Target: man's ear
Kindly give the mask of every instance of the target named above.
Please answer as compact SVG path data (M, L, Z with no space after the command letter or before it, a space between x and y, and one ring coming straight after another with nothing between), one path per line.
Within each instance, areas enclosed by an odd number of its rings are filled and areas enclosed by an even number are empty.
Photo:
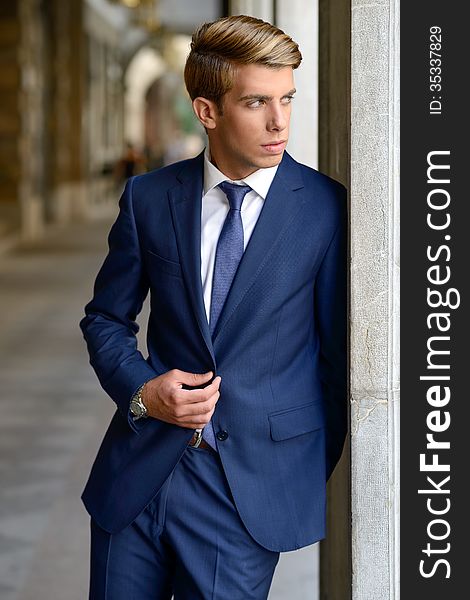
M219 112L215 103L212 101L203 97L198 97L193 100L192 105L196 116L203 126L207 129L215 129L217 122L217 117L219 116Z

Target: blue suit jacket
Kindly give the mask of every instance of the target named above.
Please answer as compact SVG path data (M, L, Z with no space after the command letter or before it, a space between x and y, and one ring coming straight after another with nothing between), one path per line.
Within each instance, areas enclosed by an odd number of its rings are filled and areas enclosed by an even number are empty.
M347 427L346 193L343 186L324 175L299 163L285 152L223 308L212 341L204 307L200 270L201 202L203 183L203 153L194 158L130 179L120 200L120 212L109 234L109 252L96 279L93 298L87 305L80 325L88 346L90 361L104 389L118 406L98 453L82 498L89 512L101 527L113 533L128 525L153 498L185 450L194 431L149 418L135 424L128 418L130 398L142 383L173 368L201 373L211 370L221 376L220 397L213 417L214 431L225 430L229 437L218 443L220 456L239 514L255 541L273 551L288 551L313 543L325 536L325 484L341 454ZM147 336L149 356L145 359L136 347L136 317L149 290L151 305Z

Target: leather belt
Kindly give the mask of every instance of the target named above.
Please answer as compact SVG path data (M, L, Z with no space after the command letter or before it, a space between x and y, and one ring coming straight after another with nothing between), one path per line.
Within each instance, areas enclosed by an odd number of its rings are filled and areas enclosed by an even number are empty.
M200 448L209 450L213 452L215 452L215 450L203 439L202 438L202 432L195 432L188 445L192 447Z

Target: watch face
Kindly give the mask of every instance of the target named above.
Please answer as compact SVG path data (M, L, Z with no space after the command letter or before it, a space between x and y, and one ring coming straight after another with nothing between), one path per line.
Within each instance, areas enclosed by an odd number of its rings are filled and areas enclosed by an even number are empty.
M144 413L145 415L145 411L141 405L136 401L132 401L130 405L130 409L132 414L137 417L142 417Z

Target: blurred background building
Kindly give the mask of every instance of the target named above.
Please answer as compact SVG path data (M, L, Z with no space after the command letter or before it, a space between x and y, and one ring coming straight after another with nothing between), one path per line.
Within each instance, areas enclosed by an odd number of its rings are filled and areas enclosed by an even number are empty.
M203 133L193 117L191 106L183 85L182 72L192 30L200 22L221 16L222 8L217 0L157 2L153 0L110 2L106 0L24 0L0 3L0 86L1 94L0 125L0 239L36 239L44 235L47 225L91 217L102 212L110 201L115 203L116 185L129 170L132 158L138 162L137 169L144 170L196 154L203 145Z
M78 499L113 407L91 371L78 327L98 269L106 253L106 235L117 212L117 204L124 181L130 175L197 154L205 143L205 135L193 116L181 76L192 32L200 23L231 14L250 14L278 25L299 43L304 61L294 75L297 89L288 150L295 158L343 182L350 190L351 242L351 422L349 443L329 485L328 538L320 545L282 556L269 600L393 600L398 597L398 264L399 0L146 0L8 0L0 3L0 391L0 600L78 600L86 597L88 570L88 520ZM146 308L139 317L142 326L140 344L144 347Z

